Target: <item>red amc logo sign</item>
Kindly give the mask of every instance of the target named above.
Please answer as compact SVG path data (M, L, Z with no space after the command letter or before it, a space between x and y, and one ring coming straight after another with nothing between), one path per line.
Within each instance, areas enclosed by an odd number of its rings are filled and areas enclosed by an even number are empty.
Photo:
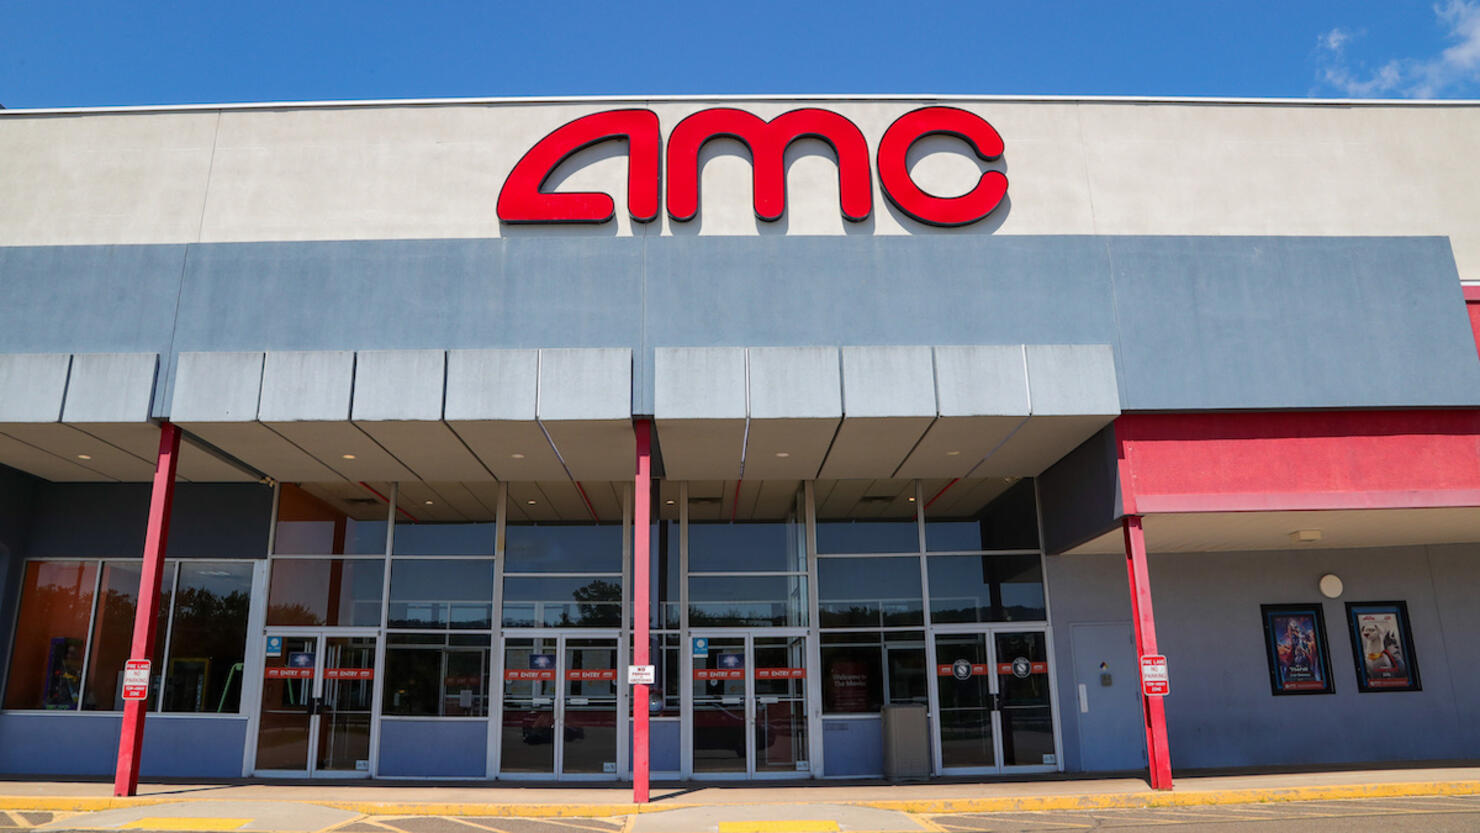
M666 197L668 214L674 221L689 222L698 212L699 151L709 140L726 136L742 142L752 151L754 212L762 220L777 221L786 209L785 149L802 137L819 139L831 145L838 159L841 215L859 223L872 215L872 175L868 143L856 125L836 112L815 108L793 110L768 121L737 108L710 108L680 120L668 136ZM568 123L549 134L524 155L507 178L496 203L499 219L508 223L605 223L614 217L615 203L609 194L594 192L556 193L544 190L549 176L565 160L584 149L606 141L625 140L628 144L628 212L636 222L652 222L659 214L662 142L658 116L649 109L621 109L592 114ZM983 118L959 108L932 106L905 113L889 127L878 144L876 162L881 191L899 211L924 224L960 227L983 219L1001 204L1009 183L1000 171L985 171L971 191L956 197L937 197L926 192L913 181L905 159L912 144L930 135L953 135L965 141L982 161L1000 159L1005 145L997 131Z

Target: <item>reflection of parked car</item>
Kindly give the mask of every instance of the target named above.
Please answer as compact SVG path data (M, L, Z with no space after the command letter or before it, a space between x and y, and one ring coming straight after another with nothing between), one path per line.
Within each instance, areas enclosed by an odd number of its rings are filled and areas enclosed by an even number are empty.
M526 711L521 722L521 740L526 744L535 745L553 742L554 732L554 714L550 711ZM566 742L583 739L585 735L584 728L578 726L574 727L568 725L564 728L563 737Z

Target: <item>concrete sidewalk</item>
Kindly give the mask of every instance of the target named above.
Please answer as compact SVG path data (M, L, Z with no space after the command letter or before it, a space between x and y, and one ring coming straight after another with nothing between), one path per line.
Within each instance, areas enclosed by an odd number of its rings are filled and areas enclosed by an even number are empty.
M1137 778L896 784L869 782L723 785L667 785L653 788L651 804L633 805L630 786L512 785L508 782L426 785L420 782L318 783L237 782L224 784L145 783L135 798L112 798L110 782L0 780L0 811L77 813L170 806L172 814L192 806L205 815L230 803L297 805L305 812L326 807L364 816L417 816L562 818L599 818L728 805L779 805L824 804L923 814L1184 806L1414 796L1480 795L1480 766L1460 767L1178 777L1175 791L1155 792Z

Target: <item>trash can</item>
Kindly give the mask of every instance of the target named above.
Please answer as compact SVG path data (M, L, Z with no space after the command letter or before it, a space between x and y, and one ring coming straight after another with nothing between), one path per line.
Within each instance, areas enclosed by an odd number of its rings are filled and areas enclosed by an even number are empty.
M882 714L883 751L884 774L889 781L928 779L931 771L929 748L927 708L922 704L885 705Z

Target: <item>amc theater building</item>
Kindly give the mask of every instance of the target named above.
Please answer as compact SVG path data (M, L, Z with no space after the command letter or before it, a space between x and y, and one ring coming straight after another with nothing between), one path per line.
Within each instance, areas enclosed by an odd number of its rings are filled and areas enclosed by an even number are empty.
M858 778L886 775L886 722L935 776L1144 771L1164 787L1172 770L1480 759L1480 357L1480 104L1149 100L671 99L332 103L0 112L0 774L109 774L119 757L126 659L149 657L141 770L145 776L627 780L643 770L661 780ZM140 586L150 544L167 531L157 605ZM148 652L133 649L136 619L156 626ZM627 666L651 664L653 685L632 685ZM1142 694L1154 682L1165 656L1167 694Z

